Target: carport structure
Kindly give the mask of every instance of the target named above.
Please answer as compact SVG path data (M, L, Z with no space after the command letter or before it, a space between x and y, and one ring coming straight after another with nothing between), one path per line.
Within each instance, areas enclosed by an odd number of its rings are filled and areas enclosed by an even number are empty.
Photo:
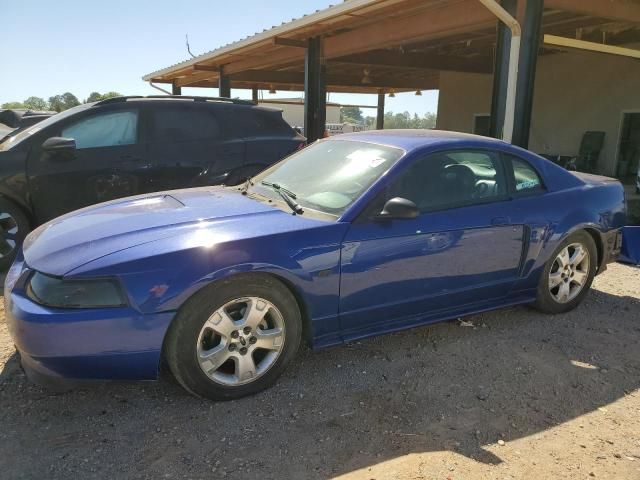
M264 31L183 62L143 76L148 82L171 84L173 94L180 95L182 87L218 87L222 97L231 96L231 89L252 89L255 101L259 89L278 90L305 90L305 133L311 142L323 135L326 92L372 93L378 95L377 128L383 127L385 93L439 89L442 72L493 73L493 90L490 121L492 136L503 136L519 145L527 146L537 59L543 55L553 55L562 50L577 48L634 57L639 51L617 46L640 41L640 2L635 0L438 0L348 0L342 3Z

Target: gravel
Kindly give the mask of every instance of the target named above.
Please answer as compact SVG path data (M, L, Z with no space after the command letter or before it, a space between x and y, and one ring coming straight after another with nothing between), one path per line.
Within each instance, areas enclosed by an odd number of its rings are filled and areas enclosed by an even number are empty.
M315 353L304 348L279 382L267 392L237 401L216 403L189 396L171 380L145 383L101 383L65 393L54 394L26 381L4 323L0 320L0 473L1 478L131 478L135 479L290 478L319 479L339 477L358 479L595 478L640 479L640 269L614 264L595 281L593 290L581 307L565 315L547 316L522 306L464 318L464 322L451 322L405 331Z

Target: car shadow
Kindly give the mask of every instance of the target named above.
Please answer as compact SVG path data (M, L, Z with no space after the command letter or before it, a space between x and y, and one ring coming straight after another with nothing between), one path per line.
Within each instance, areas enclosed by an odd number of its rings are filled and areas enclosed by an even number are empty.
M45 474L56 477L56 459L63 458L76 474L96 472L105 476L137 474L161 476L171 471L197 478L223 472L230 478L259 475L263 478L326 478L358 470L408 454L450 450L484 464L497 465L503 460L486 446L537 434L605 406L640 388L638 299L593 290L580 308L563 315L547 316L526 307L511 308L465 318L466 323L452 322L414 329L317 352L304 348L280 381L268 391L236 401L215 403L189 396L174 382L103 384L55 395L27 382L14 353L0 373L0 430L6 432L0 447L0 458L5 458L5 469L17 469L26 477Z

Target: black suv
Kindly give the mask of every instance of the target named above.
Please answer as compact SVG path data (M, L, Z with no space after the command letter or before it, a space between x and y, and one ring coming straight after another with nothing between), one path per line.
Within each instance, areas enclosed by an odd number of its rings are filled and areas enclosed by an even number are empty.
M8 266L16 254L16 250L30 229L64 213L89 205L121 197L150 192L195 186L223 184L235 185L305 145L305 140L284 121L281 111L257 106L251 102L224 98L175 96L130 97L113 98L72 108L30 127L0 143L0 268Z

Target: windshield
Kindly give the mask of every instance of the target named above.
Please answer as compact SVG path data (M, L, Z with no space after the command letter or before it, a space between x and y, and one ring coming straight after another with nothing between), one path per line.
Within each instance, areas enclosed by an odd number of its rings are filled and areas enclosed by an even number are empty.
M295 195L295 200L300 206L337 216L342 214L348 207L404 154L403 150L387 146L357 141L332 139L319 142L309 146L266 170L252 179L251 190L272 198L280 198L273 185Z
M0 145L0 151L7 150L13 148L32 135L49 126L93 105L94 104L82 104L59 113L45 119L28 128L18 132L4 140Z

